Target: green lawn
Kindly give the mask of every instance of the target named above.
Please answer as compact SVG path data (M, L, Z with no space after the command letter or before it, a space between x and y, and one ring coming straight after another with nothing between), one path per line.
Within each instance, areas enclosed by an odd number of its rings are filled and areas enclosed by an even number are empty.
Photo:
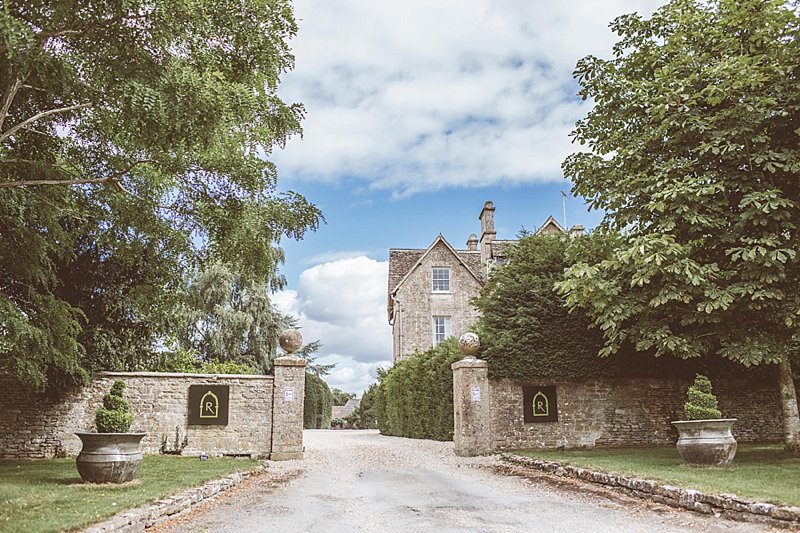
M249 459L215 458L203 462L196 458L161 456L146 456L136 481L121 485L95 485L83 483L79 476L73 459L0 462L0 531L50 532L81 528L109 517L123 510L140 506L237 471L250 470L259 465L258 461Z
M516 451L514 454L555 461L606 472L648 479L666 484L695 489L708 493L731 493L752 500L783 504L800 505L800 458L791 458L785 455L781 445L739 445L736 457L732 465L724 468L710 467L692 467L683 465L675 447L641 448L625 448L555 451Z

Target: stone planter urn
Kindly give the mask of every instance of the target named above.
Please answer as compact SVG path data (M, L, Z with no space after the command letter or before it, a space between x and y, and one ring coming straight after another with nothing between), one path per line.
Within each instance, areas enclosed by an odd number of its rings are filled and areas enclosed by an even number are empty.
M727 466L733 461L737 448L737 443L732 433L731 429L736 420L731 418L723 419L719 409L717 399L713 392L711 383L708 377L698 374L693 383L688 389L687 401L684 405L684 410L687 420L671 422L679 430L679 438L677 442L677 449L684 462L692 465Z
M86 482L95 483L122 483L130 481L136 476L143 459L139 446L141 440L147 433L128 433L133 420L129 404L123 397L125 382L115 381L112 386L110 392L103 397L103 404L96 413L95 422L98 432L77 432L76 435L82 440L82 449L76 460L76 465L81 478Z
M728 466L733 460L737 450L737 443L732 434L731 428L738 419L708 419L704 420L697 420L675 421L671 423L679 430L679 438L677 442L677 450L685 463L695 465L720 466Z
M142 462L142 454L139 447L142 439L147 433L103 433L79 432L75 434L81 439L83 446L81 451L76 460L77 469L81 477L85 482L96 483L124 483L134 479Z

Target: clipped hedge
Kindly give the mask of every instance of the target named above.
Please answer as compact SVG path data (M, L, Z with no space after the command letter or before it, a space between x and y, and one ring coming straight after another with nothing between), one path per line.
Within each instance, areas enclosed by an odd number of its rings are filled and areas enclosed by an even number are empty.
M382 434L396 436L447 441L453 438L453 392L451 364L463 358L456 339L452 338L422 353L418 353L398 363L387 372L380 375L380 381L375 400L375 412L378 418L378 425Z
M360 403L353 413L344 420L345 423L350 422L358 429L378 429L378 406L380 391L379 384L373 383L362 396Z
M629 345L607 358L597 356L603 345L601 332L591 326L588 317L580 311L569 312L562 297L555 292L554 283L562 278L564 269L569 265L566 250L569 240L559 236L531 236L522 237L510 250L508 263L494 268L491 276L474 303L482 314L475 329L481 338L481 358L488 361L490 378L531 379L543 378L590 379L595 377L658 378L693 378L697 372L713 377L747 377L761 379L777 379L776 364L749 368L717 356L686 360L668 356L656 357L647 352L637 352ZM604 243L600 238L585 235L582 245L587 254L602 255Z
M330 429L333 401L333 396L329 387L325 381L318 376L307 372L305 376L304 415L304 429Z

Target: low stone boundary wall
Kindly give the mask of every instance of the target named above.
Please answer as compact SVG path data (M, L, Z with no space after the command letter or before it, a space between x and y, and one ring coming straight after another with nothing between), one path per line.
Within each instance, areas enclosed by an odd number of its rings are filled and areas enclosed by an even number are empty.
M606 473L564 464L553 461L540 460L503 453L500 457L505 461L516 465L541 471L548 474L579 479L583 481L614 487L626 494L653 501L658 503L733 520L760 523L775 527L796 529L800 528L800 507L775 505L767 503L753 502L728 494L706 494L696 490L658 484L654 481Z
M523 387L527 382L489 379L491 402L491 450L529 449L668 445L676 441L677 434L670 421L683 419L683 405L690 380L599 378L581 381L541 379L537 384L555 386L558 396L558 422L528 423L523 418ZM738 418L732 430L739 443L780 442L782 438L781 408L778 383L770 381L719 378L713 383L720 407L726 418Z
M149 505L120 513L108 520L90 527L83 533L102 533L113 532L130 533L143 531L189 512L218 494L234 487L253 476L262 474L266 469L262 466L253 470L235 473L220 479L209 482L200 487L193 488L167 498L155 502Z
M168 448L174 448L177 433L178 446L185 439L186 445L181 455L196 456L204 453L214 456L229 454L249 454L255 457L269 457L273 427L273 376L193 374L141 372L137 373L101 373L78 393L70 396L68 411L55 430L66 456L76 456L82 448L73 432L94 429L94 414L102 405L102 399L116 379L127 383L123 394L130 404L135 419L130 431L141 431L147 433L140 445L144 454L158 454L165 438ZM228 386L230 395L228 423L224 425L190 425L188 414L189 387L202 384Z
M158 454L165 443L166 451L175 451L176 445L183 455L246 455L277 460L302 459L302 443L305 361L296 357L275 358L275 376L255 375L189 374L145 372L101 372L86 386L68 391L56 399L24 388L10 376L0 374L0 460L19 459L41 459L77 455L82 447L75 431L93 431L95 414L115 379L127 383L123 395L129 401L134 420L131 431L147 432L141 443L141 451L146 454ZM229 398L227 419L218 424L207 425L189 421L189 388L194 385L227 387Z
M468 456L515 449L545 449L667 445L676 442L678 435L671 421L683 419L683 407L691 379L632 378L599 377L581 380L541 378L529 381L490 378L491 369L486 361L468 357L452 364L454 409L454 450L457 455ZM714 390L719 399L719 406L726 418L737 418L732 432L739 443L757 443L780 442L782 438L781 402L777 376L754 374L744 378L720 377L714 381Z

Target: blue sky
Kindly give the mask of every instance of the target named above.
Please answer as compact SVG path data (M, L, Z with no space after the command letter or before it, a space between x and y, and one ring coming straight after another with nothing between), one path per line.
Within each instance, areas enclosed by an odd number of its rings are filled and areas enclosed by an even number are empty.
M291 42L297 67L284 76L279 92L285 101L302 102L307 110L303 134L269 156L278 166L281 189L298 191L321 208L328 223L299 242L285 241L287 289L272 296L279 308L298 317L305 340L321 340L320 361L338 365L326 379L331 386L359 393L374 381L377 368L391 365L391 331L386 318L388 248L426 248L440 232L454 247L463 248L469 233L479 233L478 215L486 199L494 202L498 238L513 238L522 226L533 230L551 214L563 223L562 192L571 188L559 169L564 157L578 149L568 138L576 120L584 117L592 105L576 97L578 87L571 74L578 59L590 54L609 58L615 38L607 26L617 15L636 11L648 17L660 2L644 0L549 1L440 1L370 2L358 0L294 1L300 34ZM590 212L580 199L567 197L567 223L595 227L601 214Z
M317 232L311 233L301 241L284 241L283 246L287 253L287 261L282 270L291 284L297 281L302 271L312 266L334 260L365 256L380 261L386 261L389 248L426 248L440 232L455 248L464 248L470 232L480 236L478 216L486 200L492 200L497 209L495 219L499 238L514 238L521 228L534 230L551 215L563 224L565 207L568 225L579 224L589 227L595 226L601 217L599 212L590 212L581 200L568 195L563 207L561 191L569 192L569 182L562 179L555 182L527 185L471 188L454 188L433 192L418 193L411 197L397 200L384 193L377 193L368 197L353 196L347 183L338 185L320 184L297 188L300 192L313 200L323 211L326 221Z

